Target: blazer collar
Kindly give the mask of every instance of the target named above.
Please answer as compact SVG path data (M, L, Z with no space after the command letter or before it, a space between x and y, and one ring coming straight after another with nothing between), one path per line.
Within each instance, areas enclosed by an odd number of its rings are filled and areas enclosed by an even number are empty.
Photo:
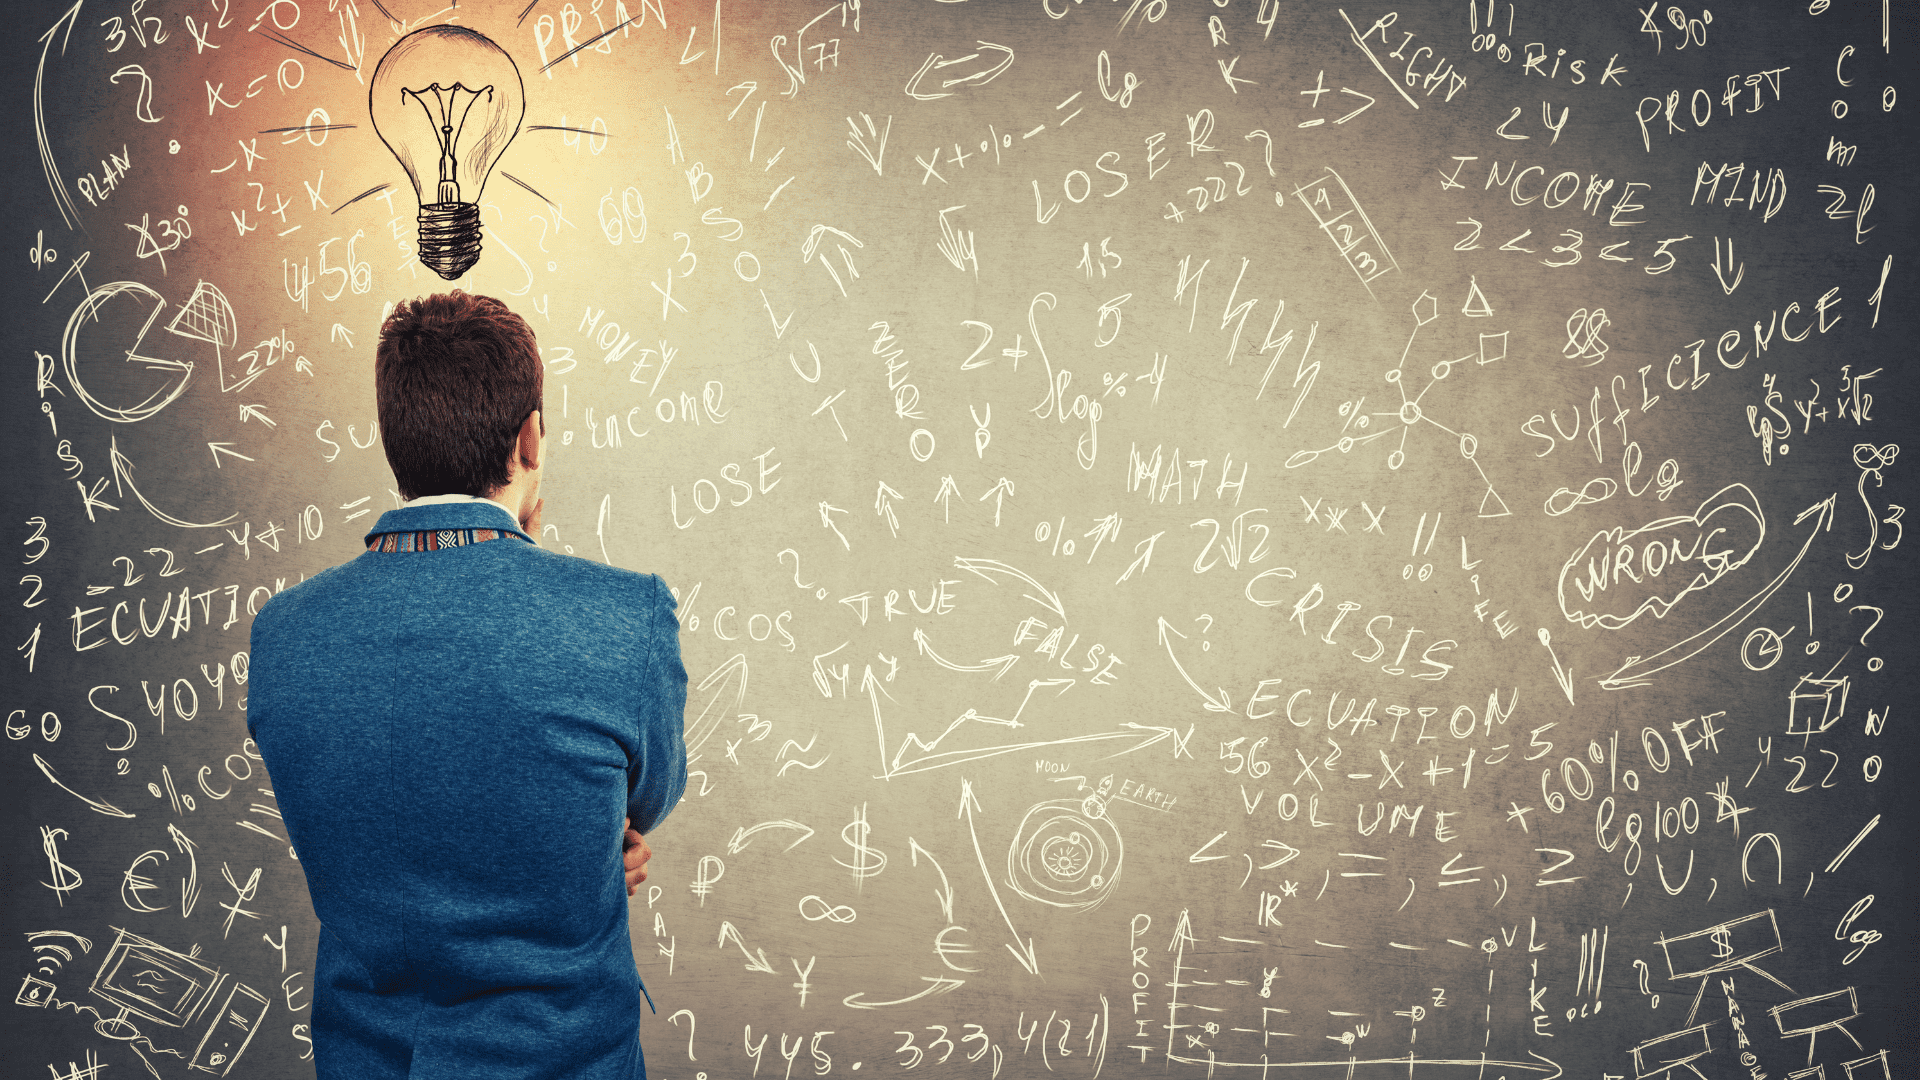
M431 531L443 529L494 528L533 541L507 511L492 503L477 501L445 504L411 505L384 512L362 540L370 542L372 537L381 533Z

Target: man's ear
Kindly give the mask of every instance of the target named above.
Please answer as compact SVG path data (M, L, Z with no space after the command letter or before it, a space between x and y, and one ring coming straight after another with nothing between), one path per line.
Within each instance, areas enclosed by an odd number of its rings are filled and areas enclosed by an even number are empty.
M544 463L544 434L542 413L535 409L524 421L519 433L517 450L520 466L527 471L538 471Z

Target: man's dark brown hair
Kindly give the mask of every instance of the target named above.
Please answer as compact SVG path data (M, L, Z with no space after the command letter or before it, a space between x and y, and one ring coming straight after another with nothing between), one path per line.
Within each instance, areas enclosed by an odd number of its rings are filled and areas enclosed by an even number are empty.
M509 482L508 459L522 425L533 411L542 409L543 369L535 337L525 321L498 300L457 291L399 303L382 326L375 356L377 412L386 455L404 499L453 493L484 496Z

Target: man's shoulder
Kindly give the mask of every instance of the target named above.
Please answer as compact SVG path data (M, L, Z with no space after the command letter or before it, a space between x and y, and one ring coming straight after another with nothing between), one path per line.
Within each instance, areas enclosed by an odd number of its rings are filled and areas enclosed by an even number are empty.
M554 585L595 593L610 593L633 599L664 603L671 608L677 603L661 578L656 574L637 571L528 545L524 552L528 572L544 578Z
M658 575L626 569L534 546L516 538L507 537L485 542L486 552L479 562L464 561L455 578L440 583L466 592L488 577L512 581L518 591L556 612L572 610L585 617L616 611L647 624L657 612L672 612L678 601ZM430 571L440 566L439 560L461 559L461 551L440 552L368 552L309 577L272 595L259 609L254 622L255 639L272 634L276 627L295 632L315 624L359 617L392 619L396 590L415 589L423 583L406 571Z
M299 582L273 592L253 616L256 629L264 623L269 624L308 603L319 599L344 581L352 560L345 563L326 568L316 573L302 578Z

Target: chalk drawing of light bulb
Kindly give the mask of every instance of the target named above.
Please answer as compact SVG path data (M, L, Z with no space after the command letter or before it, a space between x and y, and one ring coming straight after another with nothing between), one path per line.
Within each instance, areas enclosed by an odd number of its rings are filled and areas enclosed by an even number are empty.
M416 31L398 40L379 61L369 92L370 115L376 131L405 171L419 200L418 259L444 279L456 280L478 261L480 254L480 194L489 173L518 132L525 110L523 85L516 66L506 52L487 37L463 27L436 24Z

